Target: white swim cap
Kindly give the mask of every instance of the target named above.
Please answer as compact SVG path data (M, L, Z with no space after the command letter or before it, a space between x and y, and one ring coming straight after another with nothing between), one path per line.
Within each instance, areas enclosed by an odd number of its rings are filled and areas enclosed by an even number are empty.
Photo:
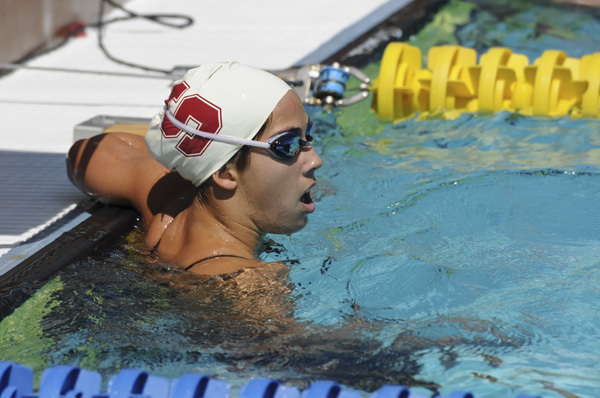
M284 81L270 73L237 63L220 63L216 64L206 64L188 71L184 77L174 83L169 99L165 101L167 109L179 121L196 130L216 134L248 139L254 138L277 104L290 88ZM241 147L211 140L187 133L177 128L165 117L164 109L152 119L146 137L146 144L152 156L166 167L179 173L184 178L199 186L231 159Z

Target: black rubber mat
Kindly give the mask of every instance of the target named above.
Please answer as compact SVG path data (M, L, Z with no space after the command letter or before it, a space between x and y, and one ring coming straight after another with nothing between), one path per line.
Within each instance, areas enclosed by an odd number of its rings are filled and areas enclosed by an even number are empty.
M4 151L0 151L0 248L7 248L29 237L37 232L57 216L67 210L75 204L85 199L85 195L75 188L70 182L66 174L65 155L57 153L39 153Z

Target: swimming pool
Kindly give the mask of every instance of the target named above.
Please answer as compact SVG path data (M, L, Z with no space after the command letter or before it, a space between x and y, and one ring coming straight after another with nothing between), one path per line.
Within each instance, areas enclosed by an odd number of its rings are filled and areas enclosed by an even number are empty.
M592 397L600 387L599 350L600 215L597 210L600 197L600 123L594 119L528 117L506 112L489 115L464 114L454 120L409 120L394 124L381 124L364 103L331 115L309 108L319 132L319 149L326 162L318 174L317 211L306 228L291 237L271 236L264 260L285 260L289 269L266 269L217 278L203 278L179 272L151 257L141 248L140 230L134 229L120 245L75 264L39 289L31 285L33 297L0 324L0 339L4 357L39 369L66 363L97 370L107 377L126 367L138 367L172 379L186 372L204 372L221 378L238 387L252 377L268 376L303 386L317 379L331 379L368 392L386 383L407 384L422 392L468 390L478 396L513 396L526 393L549 397L575 396ZM471 4L455 3L474 24L462 25L453 36L441 35L482 52L490 43L504 45L533 59L547 48L561 49L577 57L597 51L600 33L597 15L526 5L518 9L503 5L502 23L494 24L496 8L482 3L474 12ZM554 21L560 14L561 24L540 26L539 21ZM376 62L365 69L377 71Z

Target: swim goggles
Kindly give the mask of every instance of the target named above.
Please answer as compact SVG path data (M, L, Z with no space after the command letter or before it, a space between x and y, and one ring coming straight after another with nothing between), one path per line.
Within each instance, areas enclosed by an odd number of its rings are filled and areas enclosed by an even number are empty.
M179 129L193 135L218 142L235 145L250 146L267 149L270 154L279 159L289 159L293 157L300 151L302 147L309 147L313 138L310 132L313 123L309 121L305 132L306 140L303 140L297 132L291 131L285 131L277 134L271 137L265 142L205 132L194 129L182 123L166 108L164 114L173 125Z

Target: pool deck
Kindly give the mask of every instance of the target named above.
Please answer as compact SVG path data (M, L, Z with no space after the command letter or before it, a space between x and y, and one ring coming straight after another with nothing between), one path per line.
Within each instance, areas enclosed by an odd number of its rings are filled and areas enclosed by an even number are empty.
M66 45L29 61L26 65L36 67L78 69L133 74L126 76L21 69L0 77L0 113L5 127L0 130L0 275L90 215L76 205L86 202L86 196L72 186L66 177L64 157L73 141L74 126L98 115L150 118L157 112L169 90L171 79L147 77L158 74L122 65L109 60L98 47L96 28L87 28L83 36L71 39ZM169 71L178 66L191 66L207 62L234 60L268 70L282 70L293 66L319 62L412 1L408 0L373 0L368 2L355 0L273 2L268 0L230 0L203 2L171 0L167 9L160 0L131 0L124 7L138 13L167 13L188 15L195 20L192 26L182 29L173 29L137 19L116 23L105 27L104 44L116 58ZM115 10L107 18L124 15L123 11Z

